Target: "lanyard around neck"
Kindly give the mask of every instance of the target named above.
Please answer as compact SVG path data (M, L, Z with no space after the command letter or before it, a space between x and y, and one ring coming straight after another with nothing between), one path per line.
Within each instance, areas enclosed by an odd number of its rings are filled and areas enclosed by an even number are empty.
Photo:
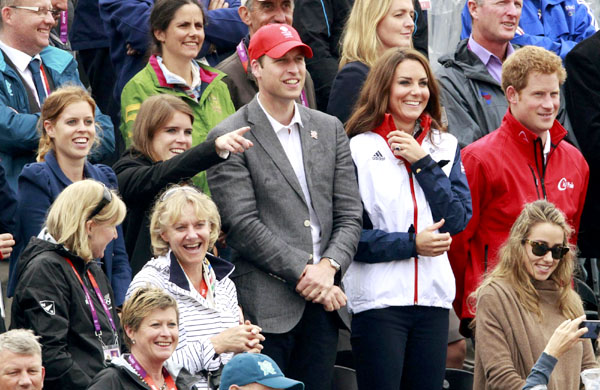
M127 359L138 375L152 390L177 390L176 386L173 379L167 370L163 366L162 371L165 380L165 385L158 387L152 379L135 358L133 354L130 354Z
M65 259L69 264L80 282L89 304L89 306L93 320L96 336L100 337L102 333L99 319L90 294L81 277L74 266L71 260L65 257ZM97 297L110 322L114 336L117 332L116 327L111 314L105 302L96 280L88 268L87 274L90 281Z

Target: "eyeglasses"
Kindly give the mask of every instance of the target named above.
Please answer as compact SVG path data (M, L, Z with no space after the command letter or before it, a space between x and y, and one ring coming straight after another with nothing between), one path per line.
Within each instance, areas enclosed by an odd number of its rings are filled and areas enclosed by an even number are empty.
M182 186L175 186L171 188L164 192L160 198L160 202L163 202L175 193L181 191L186 191L197 194L201 192L200 191L194 187L188 185L184 185Z
M103 195L101 199L88 218L88 221L92 219L100 213L106 205L108 205L112 200L112 194L110 190L103 184Z
M556 260L560 260L567 254L569 250L568 246L557 245L550 247L545 243L531 240L527 239L523 239L522 242L523 244L527 243L531 244L532 252L535 256L543 256L550 251L552 254L552 258Z
M53 18L57 19L60 15L61 10L54 8L50 8L35 6L16 6L12 5L14 6L9 6L9 8L27 10L35 13L39 16L41 17L45 17L49 12Z

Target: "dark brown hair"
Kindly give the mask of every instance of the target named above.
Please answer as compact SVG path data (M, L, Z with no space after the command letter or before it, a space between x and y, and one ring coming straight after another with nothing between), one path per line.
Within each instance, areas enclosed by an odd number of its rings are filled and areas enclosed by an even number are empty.
M176 12L182 7L188 4L197 5L202 12L203 20L203 25L206 27L207 22L206 13L202 5L196 0L157 0L154 4L150 16L150 34L152 38L151 54L161 54L162 52L161 46L162 44L156 37L154 33L156 31L166 31L168 28L174 17Z
M428 61L423 55L414 49L404 48L391 48L384 53L370 70L369 74L363 86L358 100L350 118L346 123L346 132L350 138L359 134L372 130L382 123L389 104L389 97L397 66L406 60L413 60L419 62L425 70L427 77L430 96L424 111L432 117L432 127L444 131L441 121L440 91Z
M157 161L157 157L152 155L151 143L157 131L167 123L173 116L175 112L181 112L189 116L193 125L194 118L192 110L186 102L174 96L165 94L158 94L150 97L143 102L138 112L133 125L132 148L148 157L154 161Z

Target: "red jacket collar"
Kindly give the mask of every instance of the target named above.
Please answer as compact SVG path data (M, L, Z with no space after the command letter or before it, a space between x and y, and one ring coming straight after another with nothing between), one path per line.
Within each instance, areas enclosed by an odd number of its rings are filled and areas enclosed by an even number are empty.
M513 116L509 108L502 120L501 129L509 134L517 143L519 145L529 150L530 147L539 137L527 128ZM567 132L561 124L555 119L553 126L549 129L550 133L550 140L553 148L566 137Z
M373 130L373 132L381 136L387 143L388 139L387 137L389 133L397 129L391 114L386 113L383 121L378 127ZM420 146L424 139L429 132L431 127L432 120L430 116L426 113L422 113L418 120L422 129L421 133L420 133L416 139ZM404 160L402 157L396 156L396 158Z

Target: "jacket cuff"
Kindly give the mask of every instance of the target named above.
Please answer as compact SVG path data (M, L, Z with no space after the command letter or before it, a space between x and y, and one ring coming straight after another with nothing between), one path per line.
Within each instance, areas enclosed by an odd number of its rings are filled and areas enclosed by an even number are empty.
M411 165L411 169L414 174L418 174L422 170L427 169L431 169L436 165L438 164L436 162L429 154L412 164Z

